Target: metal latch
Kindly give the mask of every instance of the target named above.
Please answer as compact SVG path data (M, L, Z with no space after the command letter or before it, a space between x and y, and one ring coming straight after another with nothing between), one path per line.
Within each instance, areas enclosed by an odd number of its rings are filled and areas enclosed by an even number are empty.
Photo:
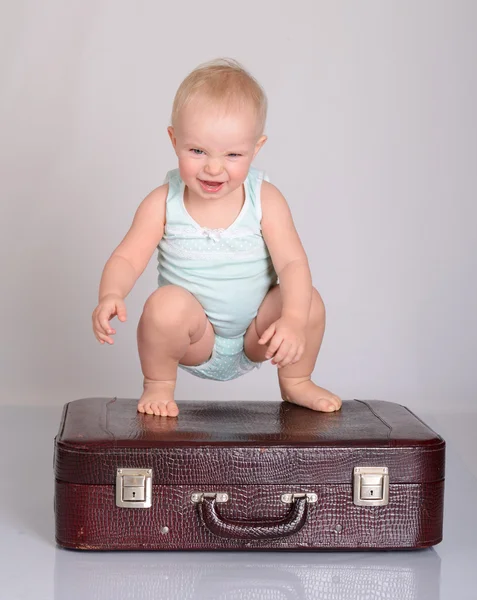
M306 498L307 503L316 503L318 498L317 493L286 493L281 495L281 501L284 503L292 503L298 498Z
M389 475L387 467L354 467L354 494L353 496L354 504L360 506L386 506L389 502Z
M228 502L229 498L228 493L224 492L194 492L191 496L191 501L194 503L201 503L204 497L210 497L215 498L217 503L223 503Z
M117 468L116 485L116 505L120 507L137 508L150 508L152 504L152 469Z

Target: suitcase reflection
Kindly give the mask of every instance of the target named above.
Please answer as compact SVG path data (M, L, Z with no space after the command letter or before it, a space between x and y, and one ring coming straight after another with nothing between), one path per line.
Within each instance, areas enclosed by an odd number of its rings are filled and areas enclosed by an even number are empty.
M131 600L135 599L148 600L353 600L359 598L370 600L439 600L440 558L433 548L408 552L304 553L230 553L210 552L203 554L187 552L110 552L93 552L87 553L57 548L55 558L54 584L55 600Z

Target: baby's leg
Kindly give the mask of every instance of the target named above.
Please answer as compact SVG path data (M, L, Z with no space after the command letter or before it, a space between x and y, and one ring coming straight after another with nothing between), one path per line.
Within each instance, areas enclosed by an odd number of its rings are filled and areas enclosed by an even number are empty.
M295 363L290 363L278 369L278 377L282 398L287 401L301 405L314 410L329 412L339 410L342 404L341 399L330 391L317 385L311 381L311 377L321 345L325 327L325 308L319 292L313 288L312 299L306 332L306 346L302 357ZM244 343L244 350L249 359L259 362L268 359L267 353L269 344L259 345L258 341L268 327L281 316L282 307L280 286L276 285L267 294L258 311L257 317L253 320L246 333ZM280 348L271 364L279 363L283 357Z
M179 411L174 399L174 391L176 383L178 363L189 365L196 365L207 361L212 353L215 337L215 333L200 303L190 292L178 286L168 285L155 291L146 302L139 322L137 335L139 356L144 377L144 391L139 401L138 408L139 412L161 416L177 416Z

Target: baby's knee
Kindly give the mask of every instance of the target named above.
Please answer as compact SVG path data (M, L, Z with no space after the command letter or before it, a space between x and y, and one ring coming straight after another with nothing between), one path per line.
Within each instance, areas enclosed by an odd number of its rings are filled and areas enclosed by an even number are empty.
M158 289L150 295L145 304L143 310L143 318L147 320L151 323L162 328L168 328L188 327L188 323L191 312L191 305L192 295L186 290L178 286L172 285L168 285Z

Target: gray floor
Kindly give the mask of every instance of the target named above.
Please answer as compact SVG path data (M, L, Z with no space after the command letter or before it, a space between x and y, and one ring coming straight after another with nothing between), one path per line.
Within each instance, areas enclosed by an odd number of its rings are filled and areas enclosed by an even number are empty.
M418 414L447 441L447 463L444 532L444 541L434 548L416 552L344 553L142 553L87 553L64 550L56 547L54 540L52 441L56 434L61 408L0 407L0 547L1 555L0 598L38 600L152 599L183 600L286 600L316 599L331 600L419 600L477 599L477 414Z

